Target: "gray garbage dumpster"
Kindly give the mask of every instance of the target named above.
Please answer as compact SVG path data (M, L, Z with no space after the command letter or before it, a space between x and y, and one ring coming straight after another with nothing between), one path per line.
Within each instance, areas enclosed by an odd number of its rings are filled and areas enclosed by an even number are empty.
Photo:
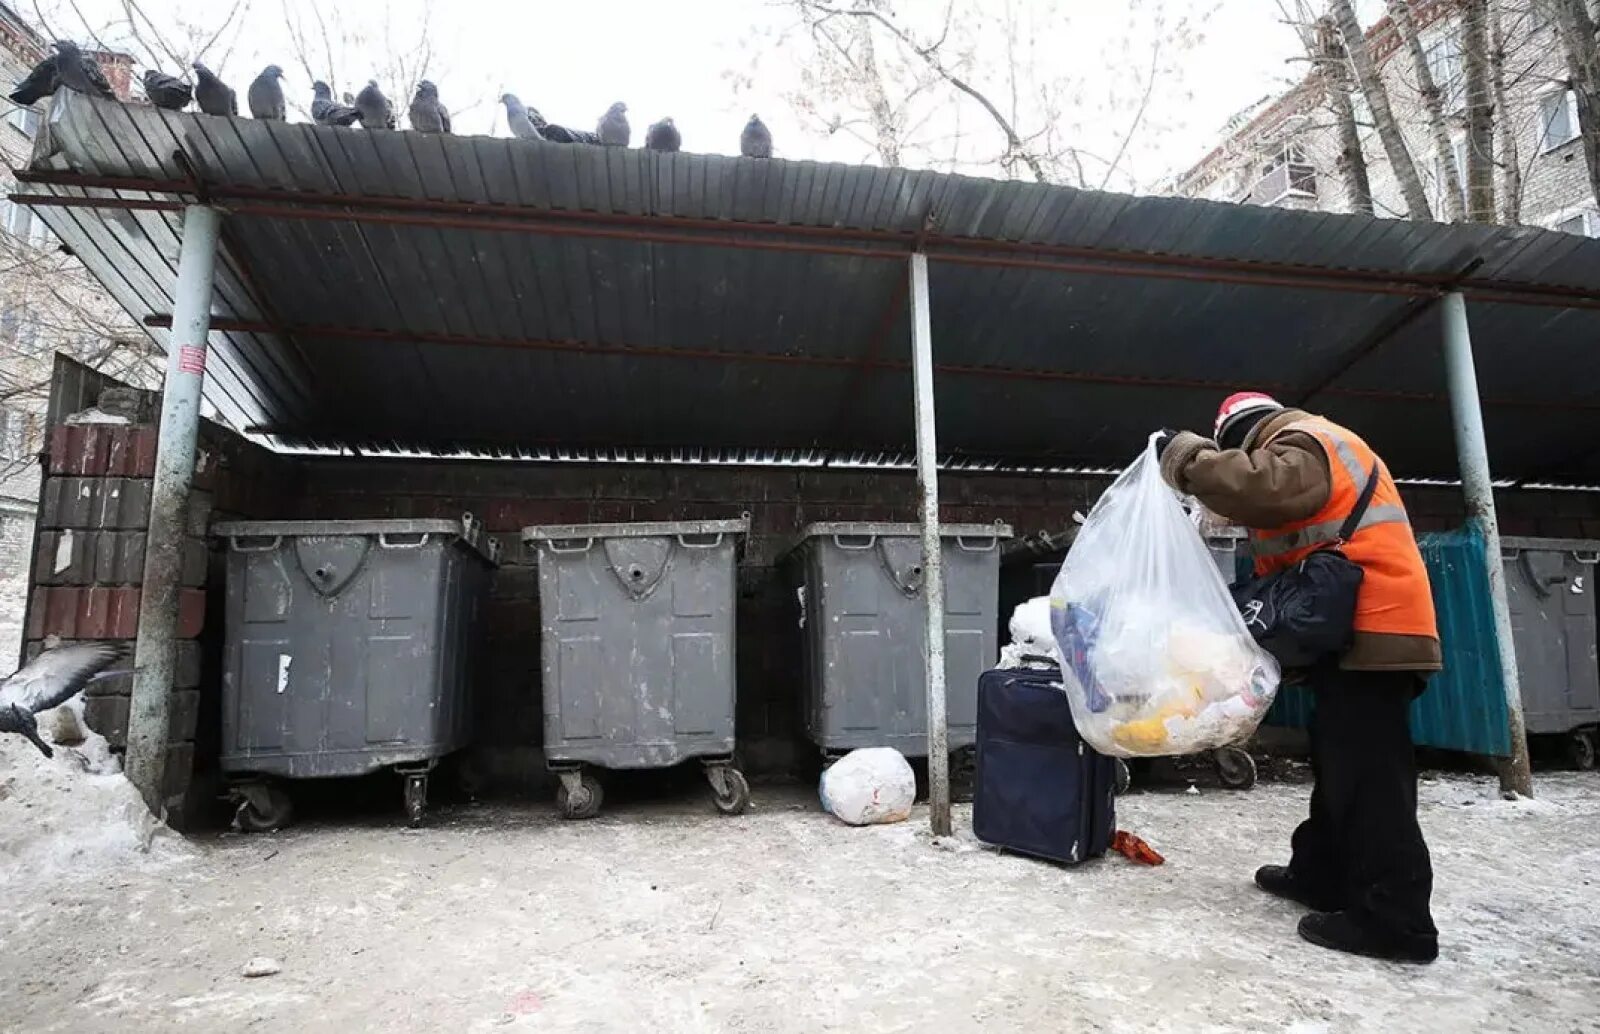
M628 769L668 767L692 758L703 762L718 810L739 815L749 806L749 785L734 763L736 547L749 526L748 516L738 520L527 527L521 535L526 546L536 552L540 594L544 747L547 763L558 776L557 805L564 818L588 818L600 812L603 788L590 768Z
M1572 767L1587 769L1595 766L1596 730L1600 720L1600 674L1596 646L1595 567L1600 558L1600 541L1566 540L1509 537L1501 540L1527 733L1557 739Z
M827 759L860 747L888 746L914 758L927 755L924 569L920 526L910 523L820 523L807 526L788 556L797 585L804 642L804 710L807 733ZM977 679L998 657L998 592L1000 541L1011 536L1010 527L999 525L942 525L945 598L945 652L948 740L953 753L975 743Z
M354 776L389 767L404 775L404 802L411 824L420 823L425 809L428 774L440 758L464 746L469 738L471 666L479 617L494 563L480 542L481 529L468 514L462 521L420 520L233 522L215 524L211 532L226 544L226 642L223 672L223 742L221 764L240 799L238 822L246 830L276 829L290 819L290 799L278 780Z

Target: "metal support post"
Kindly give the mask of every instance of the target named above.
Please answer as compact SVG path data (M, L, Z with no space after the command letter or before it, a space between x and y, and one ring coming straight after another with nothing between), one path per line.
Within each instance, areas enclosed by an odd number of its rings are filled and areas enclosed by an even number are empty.
M154 813L162 814L168 741L170 700L173 687L181 579L181 563L196 456L202 391L208 346L215 263L222 214L214 208L194 204L185 210L172 328L168 340L160 425L138 617L134 677L127 736L126 771Z
M940 523L930 310L926 254L913 253L909 269L911 292L913 364L918 483L920 492L924 590L925 596L927 723L930 823L935 836L949 836L952 830L947 724L942 541Z
M1461 292L1448 292L1443 299L1444 348L1453 425L1468 518L1478 525L1485 538L1485 558L1505 696L1510 756L1500 763L1501 792L1532 796L1532 778L1522 708L1520 685L1488 456L1465 300Z

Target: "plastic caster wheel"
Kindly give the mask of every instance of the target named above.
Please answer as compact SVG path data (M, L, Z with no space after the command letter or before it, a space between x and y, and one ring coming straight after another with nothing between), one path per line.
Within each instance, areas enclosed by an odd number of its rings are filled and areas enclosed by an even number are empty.
M557 786L557 807L563 819L576 820L593 818L600 812L603 801L603 791L601 785L595 776L588 772L581 773L578 786L574 789L569 788L567 780L563 779Z
M723 770L724 791L719 790L715 782L712 783L713 801L718 811L725 815L740 815L747 811L750 803L750 789L747 779L739 769L728 767Z
M1224 787L1235 790L1249 790L1255 785L1257 778L1257 769L1254 760L1247 751L1236 747L1226 747L1214 752L1213 759L1220 779Z
M1116 761L1114 792L1116 796L1121 796L1127 793L1131 785L1132 776L1130 768L1126 760L1119 758Z
M405 780L404 801L408 824L412 829L422 825L426 809L428 782L425 775L408 775Z
M1569 734L1566 744L1566 758L1570 767L1579 771L1590 771L1595 769L1597 762L1595 733L1588 731L1576 731Z
M241 800L234 819L242 832L248 833L271 832L289 825L293 817L293 806L287 792L278 787L269 785L241 788Z

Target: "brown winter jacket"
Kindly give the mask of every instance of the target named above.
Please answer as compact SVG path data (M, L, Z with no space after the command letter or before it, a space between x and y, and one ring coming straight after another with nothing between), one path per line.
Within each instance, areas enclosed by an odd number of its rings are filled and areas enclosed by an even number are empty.
M1215 443L1187 431L1173 439L1162 457L1162 477L1177 490L1193 496L1214 513L1248 529L1268 530L1313 517L1326 503L1333 486L1326 453L1317 438L1296 431L1276 436L1284 428L1309 414L1289 408L1261 422L1247 437L1241 449L1221 450ZM1341 661L1341 668L1356 670L1432 672L1442 668L1439 640L1429 637L1357 632L1354 644ZM1269 442L1264 448L1255 447L1260 440Z

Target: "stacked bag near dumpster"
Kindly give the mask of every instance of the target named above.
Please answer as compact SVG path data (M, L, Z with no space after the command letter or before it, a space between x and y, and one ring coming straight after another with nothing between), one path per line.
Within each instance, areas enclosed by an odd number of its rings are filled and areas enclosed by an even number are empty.
M1174 492L1163 483L1152 445L1105 492L1081 529L1053 587L1050 600L1051 625L1064 662L1066 689L1079 732L1100 752L1122 757L1188 754L1221 747L1250 736L1271 704L1280 678L1277 663L1254 643L1205 543Z

